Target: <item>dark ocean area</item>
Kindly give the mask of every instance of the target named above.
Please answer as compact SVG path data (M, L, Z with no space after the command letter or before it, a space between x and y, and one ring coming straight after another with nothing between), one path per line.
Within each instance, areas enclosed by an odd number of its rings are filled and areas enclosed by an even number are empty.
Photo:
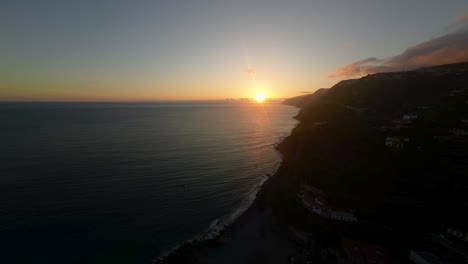
M250 205L259 187L277 168L281 159L274 147L281 139L289 134L297 121L293 119L298 109L276 103L236 103L225 101L199 102L115 103L0 103L0 235L0 263L150 263L155 258L186 240L207 234L231 222Z

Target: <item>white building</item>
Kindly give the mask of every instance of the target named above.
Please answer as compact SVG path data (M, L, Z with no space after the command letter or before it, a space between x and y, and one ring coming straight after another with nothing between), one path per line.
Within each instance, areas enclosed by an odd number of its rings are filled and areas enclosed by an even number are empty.
M311 193L306 191L307 192L302 192L299 196L301 199L303 206L314 213L318 214L322 216L327 216L329 210L324 201L318 197L313 196Z
M357 219L352 212L346 211L332 211L330 217L331 218L337 220L351 222L357 222Z
M299 196L304 207L310 211L323 217L329 218L335 220L350 222L357 222L357 218L356 218L351 210L346 211L342 210L335 210L329 207L325 198L322 191L316 188L309 186L307 188L303 188L301 185L301 190L298 196Z

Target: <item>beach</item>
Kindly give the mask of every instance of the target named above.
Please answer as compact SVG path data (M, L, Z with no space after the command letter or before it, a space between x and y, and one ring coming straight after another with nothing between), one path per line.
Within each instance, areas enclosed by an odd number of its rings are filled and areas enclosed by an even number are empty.
M6 1L1 1L0 18L2 30L0 96L0 263L71 264L285 263L292 264L383 264L404 263L427 264L468 264L468 0L432 1L319 1L161 1Z
M288 226L278 222L273 215L271 207L265 200L268 192L275 188L278 182L273 179L280 176L276 173L263 185L252 205L231 225L226 227L216 238L202 242L187 244L174 251L165 258L156 261L156 263L287 263L290 257L296 256L302 252L301 248L290 238Z

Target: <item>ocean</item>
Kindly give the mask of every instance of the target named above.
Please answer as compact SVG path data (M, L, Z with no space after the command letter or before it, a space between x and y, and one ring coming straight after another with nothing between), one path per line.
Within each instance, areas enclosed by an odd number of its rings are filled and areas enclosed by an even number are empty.
M298 109L276 103L244 103L223 101L191 102L119 103L0 103L0 263L151 263L156 257L193 238L209 236L231 222L251 204L259 187L278 168L281 158L273 146L290 133L297 121L293 119Z

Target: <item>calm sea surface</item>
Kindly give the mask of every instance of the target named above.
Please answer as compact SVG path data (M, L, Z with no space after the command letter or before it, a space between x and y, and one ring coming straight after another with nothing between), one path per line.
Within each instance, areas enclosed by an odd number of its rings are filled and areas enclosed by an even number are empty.
M298 109L273 103L173 102L169 103L0 103L0 263L150 263L157 256L186 240L212 231L217 224L228 223L248 206L267 173L274 173L281 158L273 146L283 137L289 134L296 122L293 118Z

